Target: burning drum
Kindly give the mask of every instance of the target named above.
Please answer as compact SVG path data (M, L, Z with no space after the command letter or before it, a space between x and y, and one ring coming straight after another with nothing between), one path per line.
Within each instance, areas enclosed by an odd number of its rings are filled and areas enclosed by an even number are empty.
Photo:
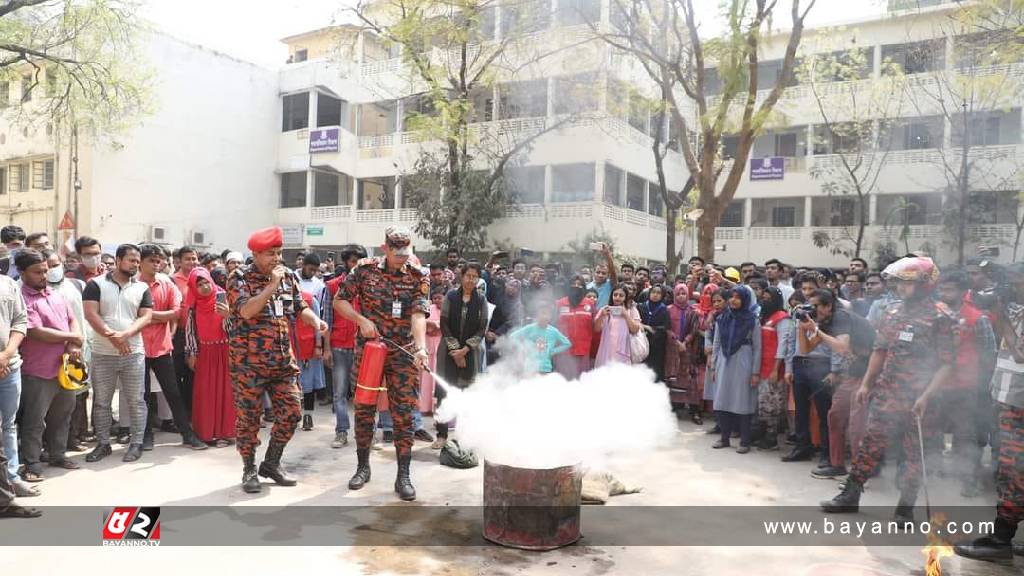
M580 465L543 469L518 468L484 461L484 538L492 542L509 547L531 550L550 550L574 543L580 538L580 508L583 471Z

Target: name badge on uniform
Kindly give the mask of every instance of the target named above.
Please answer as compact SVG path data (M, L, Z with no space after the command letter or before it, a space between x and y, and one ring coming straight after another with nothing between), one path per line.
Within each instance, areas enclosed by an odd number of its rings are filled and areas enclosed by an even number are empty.
M900 341L908 342L908 343L913 341L913 332L905 331L901 331L898 336Z
M392 306L392 317L396 319L401 318L402 314L402 304L400 300L394 300Z

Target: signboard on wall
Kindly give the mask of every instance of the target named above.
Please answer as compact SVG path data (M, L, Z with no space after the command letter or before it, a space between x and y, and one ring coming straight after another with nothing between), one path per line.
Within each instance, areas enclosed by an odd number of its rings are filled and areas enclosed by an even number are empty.
M304 226L300 224L296 225L281 225L283 236L283 241L284 247L299 247L303 245L304 230Z
M762 158L752 158L750 161L750 168L749 179L752 181L767 180L782 180L784 177L784 171L785 161L784 157L766 157Z
M338 152L340 149L340 129L336 127L334 128L327 128L311 130L309 134L309 153Z
M311 236L324 236L324 226L306 226L305 231L306 235Z

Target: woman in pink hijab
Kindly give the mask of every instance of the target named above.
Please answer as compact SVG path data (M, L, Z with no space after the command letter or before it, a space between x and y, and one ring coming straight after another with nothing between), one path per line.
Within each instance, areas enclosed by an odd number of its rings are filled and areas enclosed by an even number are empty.
M670 399L674 408L688 407L692 421L696 424L702 424L703 380L699 376L700 359L703 355L703 347L700 342L700 315L697 309L689 300L690 292L685 283L677 283L673 290L673 301L669 307L668 348L666 354L666 382L670 390Z

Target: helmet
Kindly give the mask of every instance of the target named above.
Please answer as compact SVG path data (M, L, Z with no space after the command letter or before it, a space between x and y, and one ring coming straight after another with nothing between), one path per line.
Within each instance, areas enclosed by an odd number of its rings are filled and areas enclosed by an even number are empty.
M70 354L65 353L62 358L62 362L61 369L58 373L58 381L61 387L67 390L78 391L86 388L88 377L88 365L79 357L72 358Z
M724 271L723 276L727 279L733 282L740 282L741 278L740 272L736 268L730 267Z
M939 277L939 270L931 258L922 256L913 256L900 259L886 267L883 273L883 277L897 280L914 281L923 284L928 290L935 286Z

